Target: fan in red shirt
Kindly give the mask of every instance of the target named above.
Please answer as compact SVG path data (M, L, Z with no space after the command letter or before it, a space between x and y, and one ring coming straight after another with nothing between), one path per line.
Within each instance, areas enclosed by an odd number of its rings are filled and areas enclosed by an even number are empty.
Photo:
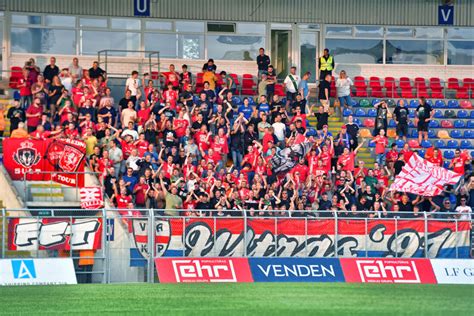
M363 140L354 151L350 151L349 148L345 147L342 156L341 154L338 158L337 164L341 166L342 170L347 171L353 172L355 168L355 159L358 151L362 146L364 144Z
M207 127L206 125L202 125L199 131L195 133L194 137L195 139L196 144L200 150L207 151L209 148L209 141L210 133L207 132Z
M408 143L405 143L402 150L399 152L404 155L404 161L407 163L413 154L413 152L410 148Z
M306 181L307 177L309 174L309 169L307 165L306 166L305 161L304 159L300 159L298 164L291 170L292 175L293 173L294 178L298 178L300 183L301 182L303 183ZM298 176L297 174L298 172Z
M163 92L163 96L165 103L169 103L170 105L170 109L175 111L178 98L178 93L177 91L173 89L173 85L170 83L168 83L168 90L167 90Z
M133 142L133 137L130 135L125 135L124 139L123 139L118 136L117 139L120 142L123 155L124 158L122 159L127 160L135 146Z
M146 134L142 133L139 135L139 139L134 143L135 148L139 149L138 150L139 157L143 157L146 151L147 153L148 149L149 143L146 139L145 141L145 135Z
M455 154L455 156L452 160L450 164L449 168L452 168L452 171L464 175L465 171L465 162L469 160L469 156L467 151L462 152L458 149L456 149Z
M140 104L140 109L137 113L137 117L138 121L137 123L143 127L144 127L146 122L149 120L150 116L150 114L154 105L153 105L150 107L148 107L145 101L141 101Z
M326 172L329 172L331 169L331 160L334 154L333 144L332 137L331 139L331 145L329 148L327 144L322 145L322 151L318 156L319 158L322 162L322 164L325 168Z
M177 137L180 138L186 135L186 129L187 129L189 125L189 121L188 120L184 118L185 110L181 109L183 110L179 111L178 118L175 118L173 121L173 127Z
M135 194L135 203L137 207L144 208L146 205L147 191L149 190L150 186L145 182L145 178L144 176L140 176L139 182L137 183L133 189L133 193Z
M431 147L429 148L428 148L425 155L425 159L437 166L443 166L443 160L442 155L438 148Z
M76 82L76 86L72 88L71 93L72 91L72 97L73 101L76 106L79 106L81 102L81 100L84 94L83 89L83 83L80 79Z

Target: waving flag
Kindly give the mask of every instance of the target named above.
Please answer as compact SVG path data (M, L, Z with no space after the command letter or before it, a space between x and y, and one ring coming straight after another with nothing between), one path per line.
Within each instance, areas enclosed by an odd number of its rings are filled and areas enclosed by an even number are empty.
M400 173L396 177L394 183L391 185L390 190L410 193L426 196L435 196L441 194L444 186L449 184L454 185L459 181L462 175L438 166L422 158L415 154L413 154Z

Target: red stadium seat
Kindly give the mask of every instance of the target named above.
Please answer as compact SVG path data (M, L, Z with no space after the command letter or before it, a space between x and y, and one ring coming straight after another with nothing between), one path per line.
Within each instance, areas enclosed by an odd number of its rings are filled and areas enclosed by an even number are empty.
M254 79L254 76L250 74L243 74L242 79L242 94L245 95L256 95L257 93L256 88L255 90L256 84L256 83Z
M427 88L426 84L425 79L420 77L416 77L414 81L414 86L416 90L416 96L418 97L422 97L429 98L428 88Z
M372 119L365 119L363 123L364 126L368 128L373 128L375 125L375 121Z
M472 109L473 107L471 101L467 100L464 100L460 102L460 108L465 109Z
M330 97L336 97L337 93L336 94L335 78L336 77L332 76L332 80L330 84Z
M12 89L17 89L18 85L18 81L23 77L22 72L22 68L17 66L12 66L10 70L11 70L11 74L9 80L9 87Z
M410 148L418 148L420 147L418 141L413 139L411 140L409 140L408 143Z
M399 86L401 90L401 97L404 98L412 98L414 97L410 80L408 77L401 77L400 80Z
M468 88L463 87L459 87L456 91L456 99L470 99L469 92Z
M379 77L370 77L369 82L369 86L371 89L371 97L381 98L383 97L382 88Z
M399 98L397 87L396 83L395 78L391 77L386 77L385 80L384 86L386 90L386 97L391 98Z
M448 84L447 88L450 89L456 90L460 87L459 84L459 80L456 78L449 78L448 80Z
M471 96L474 89L474 79L472 78L464 78L463 81L463 88L465 88L471 91Z
M275 84L275 94L279 96L283 96L282 97L286 96L286 94L282 84Z
M430 82L429 86L431 90L431 94L433 98L443 98L445 97L443 92L444 88L441 84L441 80L440 79L436 77L432 77L431 79L430 77Z
M229 74L234 80L235 83L237 87L240 86L240 81L239 83L238 75L236 74Z
M441 124L441 127L446 129L447 128L453 128L454 126L452 122L448 120L442 120L440 124Z
M355 95L355 96L360 97L366 97L368 96L367 91L367 85L365 81L365 78L361 76L355 76L354 79L354 86L356 90Z

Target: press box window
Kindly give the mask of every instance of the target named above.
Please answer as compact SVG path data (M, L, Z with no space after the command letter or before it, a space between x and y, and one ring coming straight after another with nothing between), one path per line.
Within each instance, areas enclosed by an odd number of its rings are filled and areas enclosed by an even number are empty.
M207 31L209 32L228 33L235 33L235 29L236 27L235 23L207 23Z

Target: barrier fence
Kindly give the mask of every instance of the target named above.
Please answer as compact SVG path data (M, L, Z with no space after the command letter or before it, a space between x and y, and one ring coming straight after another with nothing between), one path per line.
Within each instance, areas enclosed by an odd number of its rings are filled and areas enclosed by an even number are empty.
M314 212L307 214L297 211L255 217L244 211L240 217L230 217L214 216L223 213L216 211L206 211L210 216L178 216L180 211L174 210L177 216L165 216L162 210L144 209L48 210L47 215L31 216L29 210L8 210L2 209L1 259L21 258L53 258L64 257L73 259L78 281L85 283L140 282L156 282L155 259L166 257L201 258L205 257L294 258L431 258L471 258L472 246L472 222L470 218L459 218L459 214L445 212L439 219L428 213L420 213L418 217L403 218L414 214L398 213L389 217L368 216L363 212L359 212L352 217L345 217L343 213Z

